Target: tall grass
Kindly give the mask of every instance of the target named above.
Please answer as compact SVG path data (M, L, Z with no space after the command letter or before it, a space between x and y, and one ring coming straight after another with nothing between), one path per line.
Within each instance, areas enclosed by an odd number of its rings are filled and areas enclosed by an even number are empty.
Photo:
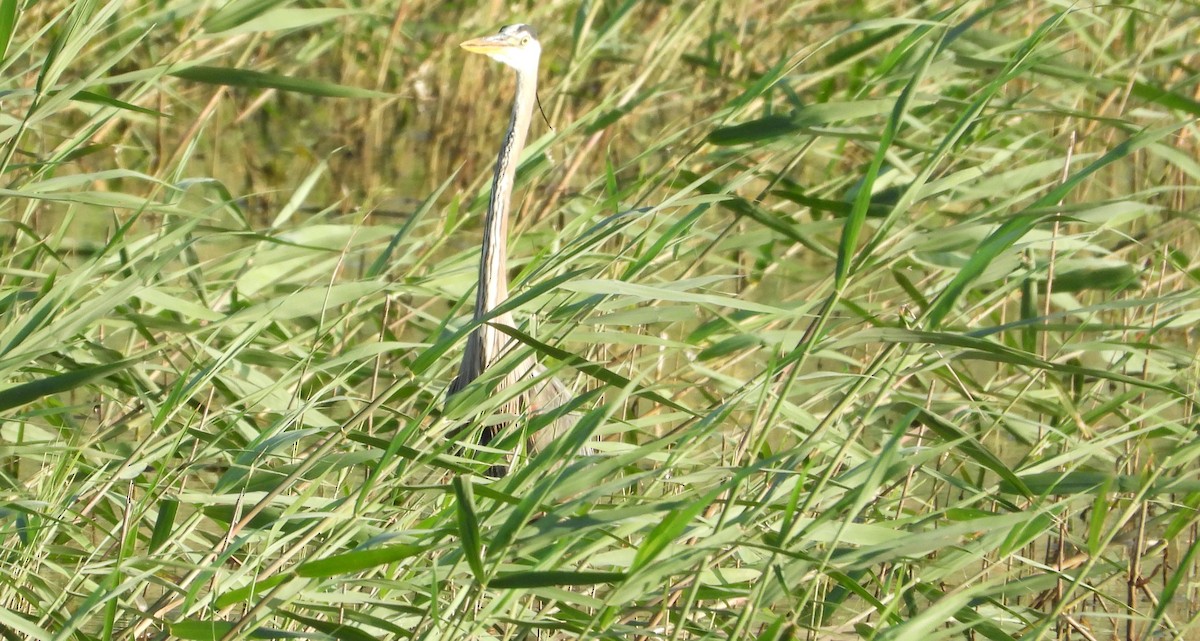
M0 227L0 635L7 639L465 638L824 639L1188 639L1197 636L1197 322L1200 318L1196 7L1183 3L1035 3L631 2L530 3L516 16L495 3L367 2L326 7L278 0L0 3L4 223ZM572 403L515 423L535 431L567 411L580 417L570 436L494 481L481 474L503 451L447 438L462 421L492 422L515 390L494 391L499 372L443 403L466 333L486 187L512 89L508 71L457 50L457 42L518 20L537 25L544 47L541 99L552 128L536 122L521 170L510 251L520 350L502 368L532 352L576 392ZM596 456L568 454L598 435Z

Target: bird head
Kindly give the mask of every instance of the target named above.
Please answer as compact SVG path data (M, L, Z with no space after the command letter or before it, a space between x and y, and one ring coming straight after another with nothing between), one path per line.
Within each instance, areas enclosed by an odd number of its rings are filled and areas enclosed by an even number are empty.
M502 27L497 34L473 39L461 43L461 47L471 52L484 54L521 72L536 71L541 50L535 31L532 27L522 24L515 24Z

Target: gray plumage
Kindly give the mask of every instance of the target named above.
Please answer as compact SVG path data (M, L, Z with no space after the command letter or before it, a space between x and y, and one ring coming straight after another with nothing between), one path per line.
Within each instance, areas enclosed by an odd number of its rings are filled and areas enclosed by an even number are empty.
M536 98L537 76L540 47L534 30L527 25L516 24L503 27L496 35L470 40L460 45L469 51L485 54L514 68L517 76L517 86L508 128L501 146L494 172L491 194L485 219L474 313L474 320L478 323L508 298L508 284L506 255L511 199L518 159L525 144ZM570 392L559 379L544 375L546 369L529 356L520 362L499 381L496 389L503 390L523 380L538 377L542 380L502 409L504 413L521 416L558 407L571 398ZM518 345L508 336L489 324L479 324L469 336L458 374L448 389L448 397L462 390ZM539 451L568 430L575 422L569 418L562 418L533 435L525 446L532 452ZM495 439L508 425L486 427L480 441L484 446ZM509 312L492 317L490 323L514 327L514 321ZM490 476L503 476L507 470L502 466L494 466L489 471Z

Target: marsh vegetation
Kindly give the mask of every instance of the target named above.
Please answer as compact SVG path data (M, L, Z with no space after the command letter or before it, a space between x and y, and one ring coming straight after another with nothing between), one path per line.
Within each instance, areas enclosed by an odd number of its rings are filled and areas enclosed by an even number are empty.
M0 635L7 639L279 638L388 639L1191 639L1197 632L1197 321L1200 316L1198 9L1190 3L805 2L359 3L0 0L0 173L0 502ZM536 116L517 181L509 256L518 353L444 404L468 332L482 213L513 86L510 71L459 50L458 42L515 21L537 25L543 45L541 99L550 127ZM511 419L534 432L567 411L581 417L570 434L496 481L482 475L509 444L480 447L446 438L461 424ZM569 404L530 417L498 415L517 390L492 391L504 368L532 355L573 390ZM567 455L599 434L594 456Z

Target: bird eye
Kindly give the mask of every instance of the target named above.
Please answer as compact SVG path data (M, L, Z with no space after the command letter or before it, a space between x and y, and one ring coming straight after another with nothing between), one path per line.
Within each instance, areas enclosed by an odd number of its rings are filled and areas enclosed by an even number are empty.
M530 41L530 37L528 36L523 36L520 42L522 46L528 45Z

